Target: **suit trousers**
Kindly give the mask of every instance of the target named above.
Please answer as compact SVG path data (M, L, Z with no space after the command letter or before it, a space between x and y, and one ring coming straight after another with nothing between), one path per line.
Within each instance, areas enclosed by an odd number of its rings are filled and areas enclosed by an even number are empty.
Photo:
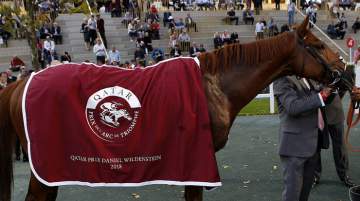
M332 125L328 125L328 130L331 138L332 144L333 154L336 170L340 180L343 180L345 176L347 176L349 165L347 149L346 149L343 136L344 136L344 126L342 122L337 124ZM315 172L315 176L319 179L321 175L322 167L321 160L321 156L319 156L319 158Z
M307 201L311 190L314 176L315 170L319 155L319 152L316 152L313 156L309 157L280 156L283 172L284 189L282 195L282 201Z

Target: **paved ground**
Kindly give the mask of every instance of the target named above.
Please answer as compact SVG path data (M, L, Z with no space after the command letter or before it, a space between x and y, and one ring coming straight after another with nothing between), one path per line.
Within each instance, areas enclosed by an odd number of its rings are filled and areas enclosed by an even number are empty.
M282 185L281 174L279 164L279 158L277 154L278 142L278 137L277 130L279 121L277 115L273 116L263 116L241 117L237 118L235 124L232 129L229 142L225 149L217 154L217 158L223 186L213 191L205 193L205 201L279 201L281 197ZM172 186L154 186L138 188L95 188L72 186L60 188L58 199L60 201L113 201L117 200L126 201L136 200L153 201L182 201L183 188ZM318 187L313 190L310 197L310 201L343 201L348 200L348 190L339 181L335 172L331 151L327 150L322 153L323 159L323 173L321 183ZM29 170L28 165L18 161L15 166L14 201L23 201L26 193L29 174ZM360 165L360 154L356 154L350 153L351 169L351 173L354 180L360 183L360 171L357 170ZM360 145L360 138L355 135L352 139L354 144ZM358 134L360 129L354 129L352 133Z

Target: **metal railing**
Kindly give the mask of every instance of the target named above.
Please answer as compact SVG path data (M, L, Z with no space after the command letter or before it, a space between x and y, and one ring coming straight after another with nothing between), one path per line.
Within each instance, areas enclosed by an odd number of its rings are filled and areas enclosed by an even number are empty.
M349 54L344 50L325 33L314 23L310 20L309 23L311 23L324 37L325 35L325 38L329 40L335 47L341 51L344 55L349 57ZM301 14L305 19L306 15L303 13L297 8L296 7L296 11Z

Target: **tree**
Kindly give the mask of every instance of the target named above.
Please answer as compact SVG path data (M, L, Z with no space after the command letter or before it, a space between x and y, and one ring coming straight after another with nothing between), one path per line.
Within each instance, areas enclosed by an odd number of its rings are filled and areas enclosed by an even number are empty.
M38 60L38 56L36 31L44 22L49 20L47 16L43 14L36 14L37 5L34 0L24 0L24 5L27 9L25 10L21 7L14 6L14 8L6 5L0 5L0 12L5 18L5 24L1 28L8 32L13 36L16 35L14 26L16 22L19 27L19 31L23 33L27 39L31 50L31 61L33 69L36 71L40 69L40 65Z
M40 68L39 57L39 52L37 48L37 42L36 31L45 23L52 22L48 14L39 12L38 7L39 5L38 0L14 0L14 8L0 3L0 14L5 17L5 24L0 27L14 36L15 34L14 23L18 23L20 31L24 34L28 41L31 51L31 61L33 69L37 72ZM66 3L82 3L79 7L74 8L70 10L70 13L75 13L73 12L88 14L90 13L87 5L86 0L60 0L60 5L64 5ZM20 7L23 3L24 7Z

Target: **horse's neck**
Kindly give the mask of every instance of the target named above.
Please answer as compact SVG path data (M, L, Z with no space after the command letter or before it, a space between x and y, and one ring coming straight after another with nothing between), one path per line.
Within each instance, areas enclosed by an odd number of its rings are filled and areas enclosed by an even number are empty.
M264 88L283 73L284 67L288 65L295 50L295 36L291 33L286 33L273 39L263 40L265 41L255 42L239 46L240 48L233 47L230 49L224 50L224 52L235 51L235 53L231 52L232 57L226 57L221 59L220 57L227 54L217 52L218 61L217 65L220 66L228 66L225 64L231 64L231 66L226 69L218 70L215 74L214 71L203 74L213 78L204 79L208 96L211 100L211 96L219 96L218 99L227 98L226 102L220 103L228 109L231 121L236 117L237 113L249 102ZM237 55L242 55L241 57L233 58Z

